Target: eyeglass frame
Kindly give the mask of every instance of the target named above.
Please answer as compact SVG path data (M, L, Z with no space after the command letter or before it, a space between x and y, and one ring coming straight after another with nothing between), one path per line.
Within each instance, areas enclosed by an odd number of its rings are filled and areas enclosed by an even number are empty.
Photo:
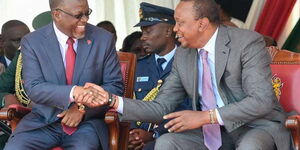
M88 19L91 14L92 12L92 10L93 9L89 8L88 12L84 13L79 13L81 14L74 15L59 8L54 9L57 11L60 11L74 18L79 20L84 16L86 16Z

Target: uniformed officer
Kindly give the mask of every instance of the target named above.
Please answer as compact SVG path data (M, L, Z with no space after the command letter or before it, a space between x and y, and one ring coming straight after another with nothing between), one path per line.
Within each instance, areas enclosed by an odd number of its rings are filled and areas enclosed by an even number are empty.
M174 11L171 9L143 2L140 5L140 21L135 27L140 26L142 31L142 36L141 38L143 47L147 53L151 53L151 54L142 59L138 60L137 65L136 72L135 93L136 99L142 99L145 101L150 101L154 99L164 81L171 71L173 59L177 47L176 43L175 34L173 31L173 28L175 24L174 16ZM135 148L139 149L143 147L143 149L153 149L155 140L154 139L158 137L162 134L168 131L163 127L164 123L157 125L150 123L135 122L132 127L136 129L131 130L130 134L129 143L129 148ZM186 100L186 102L179 108L177 110L187 109L192 107L187 103L190 101Z

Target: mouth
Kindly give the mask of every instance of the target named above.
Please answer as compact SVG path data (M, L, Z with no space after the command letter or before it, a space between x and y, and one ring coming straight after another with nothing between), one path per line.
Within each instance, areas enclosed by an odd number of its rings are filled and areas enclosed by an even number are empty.
M143 49L148 49L149 47L149 45L148 44L144 44L142 45Z
M182 38L183 36L176 34L175 38L178 40Z
M76 29L81 31L84 30L85 30L85 25L79 25L75 27L77 28Z
M75 29L74 35L76 39L77 38L78 39L83 38L83 37L85 33L85 25L77 25Z

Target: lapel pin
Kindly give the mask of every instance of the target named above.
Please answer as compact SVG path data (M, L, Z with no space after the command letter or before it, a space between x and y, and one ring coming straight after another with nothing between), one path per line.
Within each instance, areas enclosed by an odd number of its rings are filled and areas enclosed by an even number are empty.
M91 43L91 40L87 40L88 45L92 44Z

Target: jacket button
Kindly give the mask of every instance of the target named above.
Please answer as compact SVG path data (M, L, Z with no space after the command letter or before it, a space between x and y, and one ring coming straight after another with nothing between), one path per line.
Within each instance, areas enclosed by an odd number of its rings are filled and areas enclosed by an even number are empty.
M143 90L140 88L139 87L138 92L141 92Z

